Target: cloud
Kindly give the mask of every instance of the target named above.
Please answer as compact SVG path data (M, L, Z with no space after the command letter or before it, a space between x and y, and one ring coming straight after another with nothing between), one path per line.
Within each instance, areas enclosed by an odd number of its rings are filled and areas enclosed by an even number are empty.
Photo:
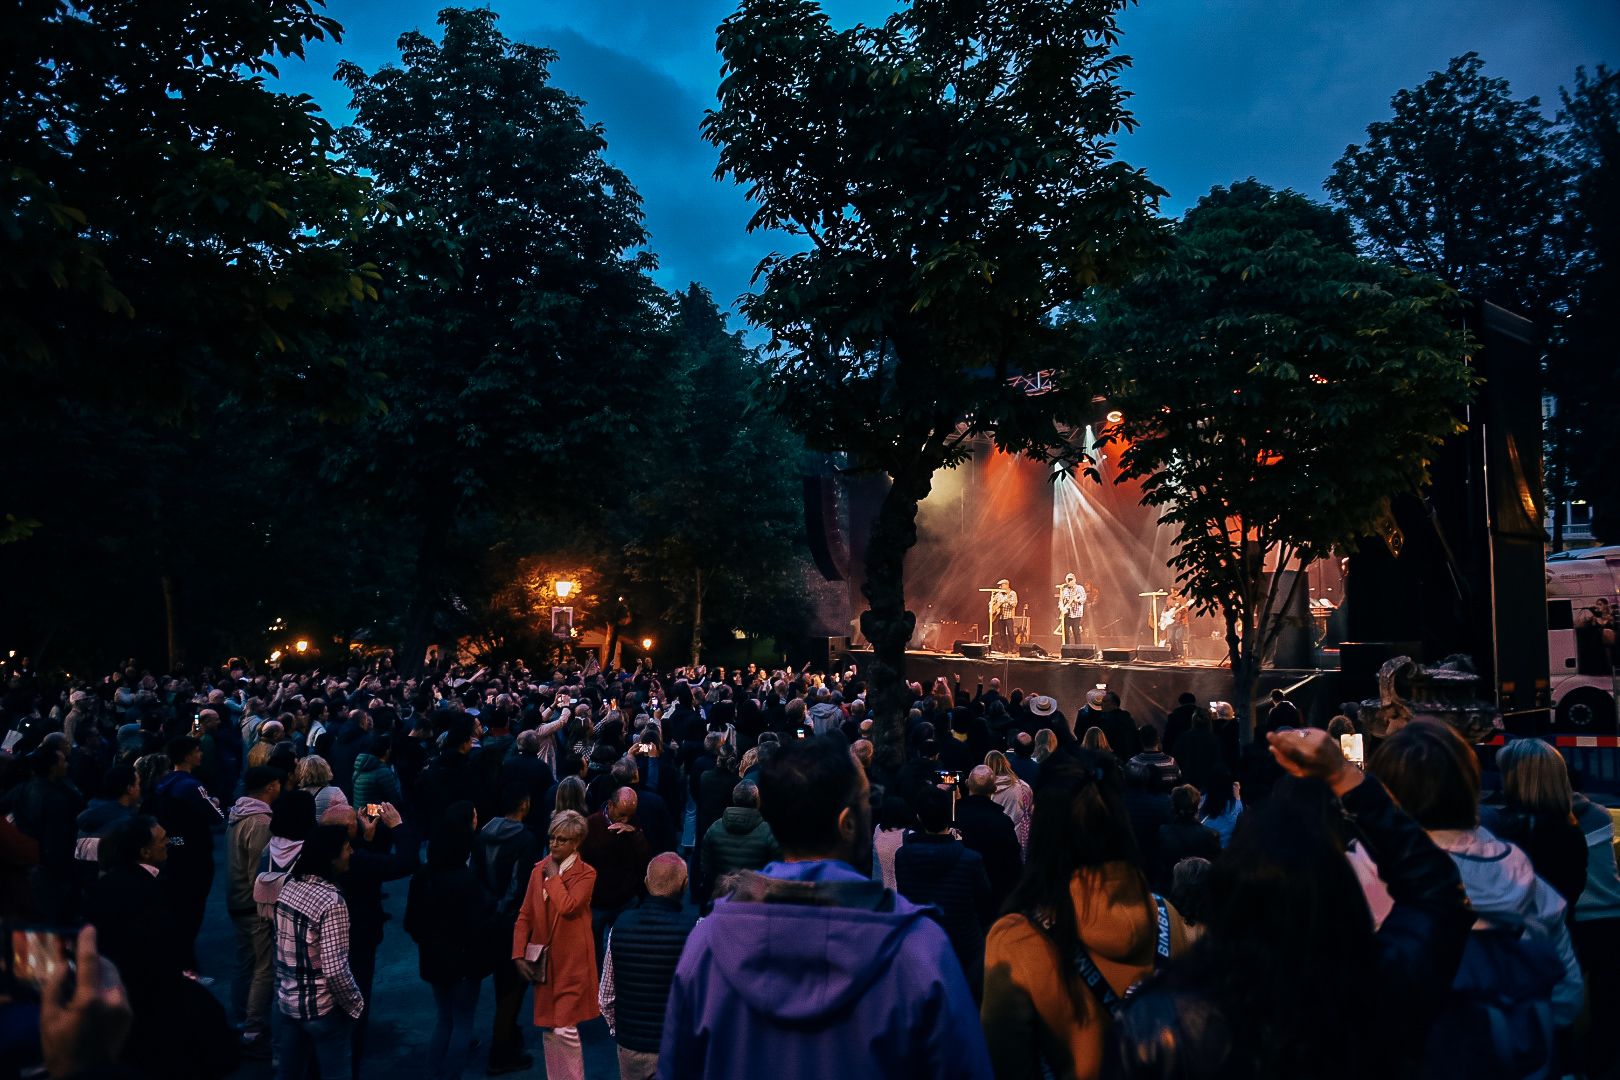
M666 288L679 289L695 279L708 287L723 308L745 291L754 266L767 251L788 241L785 237L745 233L751 209L737 184L713 179L718 151L702 140L698 129L707 104L674 78L634 56L589 39L571 28L543 28L514 35L555 50L559 57L552 67L554 83L586 101L583 110L588 121L603 124L608 144L606 157L625 172L642 196L652 248L659 257L658 281Z

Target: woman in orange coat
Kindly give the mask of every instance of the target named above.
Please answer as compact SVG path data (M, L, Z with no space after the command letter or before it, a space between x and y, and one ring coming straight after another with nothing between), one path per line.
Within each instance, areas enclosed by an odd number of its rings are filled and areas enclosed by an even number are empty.
M564 810L553 815L550 827L550 855L534 867L514 927L512 956L521 974L534 984L534 1026L544 1029L542 1038L547 1076L553 1080L584 1080L584 1060L577 1025L599 1016L598 983L590 903L597 872L577 856L587 832L586 820L577 812ZM538 963L539 946L549 946L545 964Z

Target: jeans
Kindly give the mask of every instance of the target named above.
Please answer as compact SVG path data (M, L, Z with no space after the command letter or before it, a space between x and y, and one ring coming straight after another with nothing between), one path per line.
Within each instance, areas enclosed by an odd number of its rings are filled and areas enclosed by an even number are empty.
M490 1059L492 1065L506 1064L520 1059L523 1054L523 1036L519 1021L520 1011L530 984L517 970L513 961L503 959L495 968L493 979L496 1001Z
M636 1051L620 1046L617 1049L620 1074L620 1080L652 1080L656 1076L659 1054Z
M309 1020L299 1020L283 1014L278 1017L280 1045L277 1080L304 1080L308 1077L318 1077L322 1080L348 1080L351 1072L351 1035L354 1022L341 1008L335 1008L324 1016Z
M359 1080L362 1068L372 1006L372 995L376 961L376 953L380 943L371 943L352 939L349 960L351 971L360 990L365 1004L361 1015L355 1023L351 1039L353 1080Z
M466 1066L473 1040L473 1023L482 979L465 978L452 982L431 984L437 1011L437 1019L428 1045L427 1074L431 1077L457 1080Z
M236 939L236 964L232 987L232 1020L242 1025L244 1032L268 1033L270 1025L269 1011L273 987L272 940L272 923L256 914L240 914L232 916Z

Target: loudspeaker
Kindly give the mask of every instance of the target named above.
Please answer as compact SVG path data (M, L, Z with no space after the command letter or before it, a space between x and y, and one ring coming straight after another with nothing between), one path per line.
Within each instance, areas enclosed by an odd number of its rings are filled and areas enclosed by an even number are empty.
M988 653L988 644L977 642L956 641L953 650L964 657L979 659L985 658Z
M840 533L838 522L837 497L833 478L822 476L804 476L802 499L807 541L814 563L826 581L843 581L847 577L842 568L849 563L848 547Z
M1136 660L1147 662L1167 662L1173 659L1172 651L1169 647L1157 646L1141 646L1136 651Z
M1036 643L1029 642L1018 645L1018 652L1021 657L1028 658L1048 658L1050 655L1043 647Z
M1111 649L1103 649L1101 654L1103 662L1110 663L1129 663L1135 659L1138 650L1132 648L1113 648Z
M1094 643L1066 644L1061 646L1061 656L1066 659L1082 659L1086 660L1095 659L1098 654L1098 646Z
M841 670L841 666L846 666L843 662L844 658L850 656L851 640L848 635L842 636L831 636L827 637L828 653L828 671Z

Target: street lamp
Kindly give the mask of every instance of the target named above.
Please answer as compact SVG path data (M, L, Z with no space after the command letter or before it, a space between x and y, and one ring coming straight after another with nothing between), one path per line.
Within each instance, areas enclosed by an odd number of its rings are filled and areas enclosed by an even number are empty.
M556 593L560 599L565 600L573 593L577 586L574 581L564 579L555 581L554 586Z
M298 639L295 643L294 647L297 652L301 654L306 653L309 647L309 641L306 639Z
M644 651L650 651L652 648L654 643L652 638L648 637L641 640L641 645Z

